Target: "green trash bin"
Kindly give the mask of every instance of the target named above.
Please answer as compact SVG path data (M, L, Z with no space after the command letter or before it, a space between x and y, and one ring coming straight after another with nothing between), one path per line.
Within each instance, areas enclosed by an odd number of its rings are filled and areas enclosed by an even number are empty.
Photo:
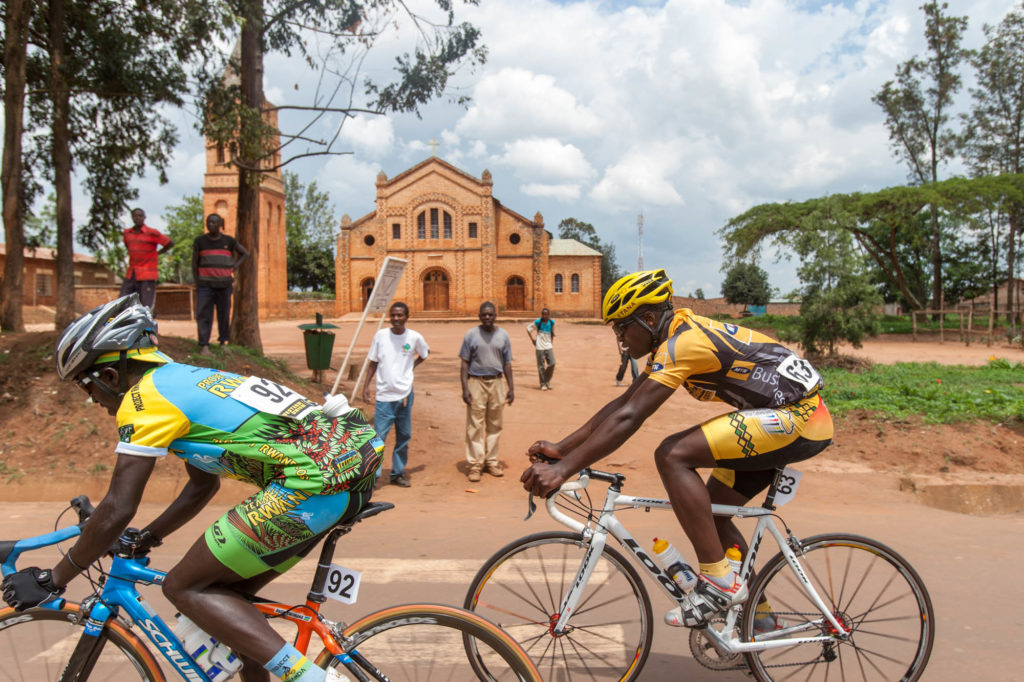
M307 367L312 370L323 370L330 369L330 364L333 348L335 334L327 329L336 329L337 325L322 322L322 314L316 313L316 323L299 325L303 332Z

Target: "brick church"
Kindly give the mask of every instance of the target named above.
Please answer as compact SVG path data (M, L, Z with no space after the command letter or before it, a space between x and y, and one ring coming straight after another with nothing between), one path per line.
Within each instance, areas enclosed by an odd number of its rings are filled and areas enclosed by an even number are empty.
M414 313L430 313L442 316L475 316L482 301L493 301L501 313L536 313L548 306L556 316L600 317L601 253L575 240L553 239L538 212L531 220L503 205L492 193L492 175L485 169L479 179L434 156L388 180L382 170L376 181L376 210L354 221L346 215L341 222L336 255L336 300L329 311L321 300L316 307L336 317L363 309L385 256L405 258L407 264L395 298L406 302ZM267 173L260 188L258 278L261 317L291 317L295 312L287 299L285 201L281 172ZM225 219L225 233L235 235L237 175L222 147L207 144L203 192L204 216L216 212Z
M390 179L381 171L376 180L376 210L353 221L346 214L341 223L336 262L336 290L339 314L363 310L385 256L396 256L408 261L395 298L407 302L413 312L475 316L482 301L493 301L501 312L538 312L546 306L556 315L596 317L600 315L601 253L573 239L553 239L539 213L531 220L504 205L492 195L493 180L486 169L479 178L433 156Z

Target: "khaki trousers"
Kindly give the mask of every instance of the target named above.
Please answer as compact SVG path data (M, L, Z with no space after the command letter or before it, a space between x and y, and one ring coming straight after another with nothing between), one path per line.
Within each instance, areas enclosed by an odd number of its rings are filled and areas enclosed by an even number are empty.
M466 459L471 470L481 471L488 464L498 465L498 442L502 427L502 414L506 396L506 388L504 378L500 375L494 378L468 377L468 384L471 400L466 413Z

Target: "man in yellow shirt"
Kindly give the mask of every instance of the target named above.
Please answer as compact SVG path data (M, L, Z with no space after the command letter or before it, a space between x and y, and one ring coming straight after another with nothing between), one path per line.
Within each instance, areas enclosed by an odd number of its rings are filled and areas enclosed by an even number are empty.
M771 483L776 468L817 455L832 442L833 422L819 394L824 383L816 370L805 360L764 334L694 314L690 309L673 310L671 281L662 269L635 273L619 279L608 291L601 306L604 322L612 324L618 341L634 359L650 355L647 366L627 390L600 409L587 422L557 443L541 440L530 446L531 466L520 476L526 490L545 496L575 474L616 450L682 385L696 400L719 400L738 409L667 437L655 451L655 462L675 512L695 550L700 566L700 579L688 596L688 605L665 614L670 625L701 626L715 614L746 598L747 588L725 559L725 549L736 544L746 551L745 540L730 519L713 517L710 504L743 505ZM771 629L777 620L766 602L758 605L758 627ZM706 486L696 469L714 468ZM540 461L537 454L558 460L551 463Z

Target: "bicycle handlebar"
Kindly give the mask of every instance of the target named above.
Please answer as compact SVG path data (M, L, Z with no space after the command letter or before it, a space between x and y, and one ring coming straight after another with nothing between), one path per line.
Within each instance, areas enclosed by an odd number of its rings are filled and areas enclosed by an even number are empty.
M79 519L79 525L83 525L94 512L95 510L87 495L80 495L70 500L70 507L75 509L77 511Z

